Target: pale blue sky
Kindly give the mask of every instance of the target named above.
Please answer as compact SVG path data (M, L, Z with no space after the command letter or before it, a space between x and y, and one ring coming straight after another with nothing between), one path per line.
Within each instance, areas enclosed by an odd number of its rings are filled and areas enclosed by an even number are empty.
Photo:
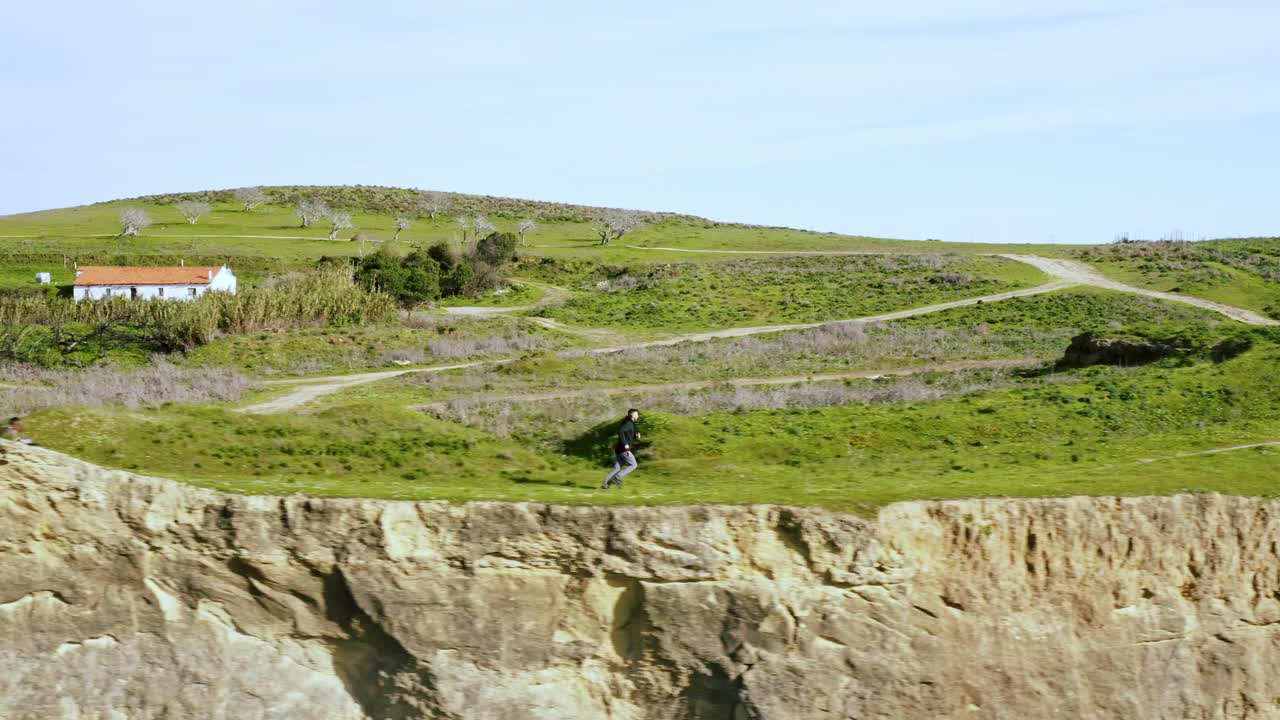
M0 14L0 214L151 193L266 184L378 184L694 213L717 219L896 237L960 240L1098 242L1121 232L1154 237L1177 230L1188 236L1280 235L1280 3L1064 2L666 2L450 2L74 2L50 1L8 5Z

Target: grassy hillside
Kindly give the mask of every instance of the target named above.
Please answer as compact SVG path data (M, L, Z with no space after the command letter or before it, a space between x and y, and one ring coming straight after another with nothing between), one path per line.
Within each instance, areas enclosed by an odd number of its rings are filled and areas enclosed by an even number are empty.
M250 280L277 271L306 267L324 255L356 255L393 236L396 216L409 214L414 223L400 234L403 244L461 241L456 220L484 214L499 230L514 231L523 218L537 221L524 252L531 255L586 258L602 262L699 262L717 257L713 255L630 249L626 246L765 252L828 251L863 252L932 252L965 253L1038 251L1049 255L1064 252L1056 246L1018 246L895 240L716 222L674 213L639 212L643 225L610 247L601 247L591 225L608 209L448 193L449 206L434 218L415 205L416 191L391 188L331 187L267 187L269 202L247 211L225 191L170 194L0 217L0 287L29 285L36 271L58 271L60 281L70 277L62 262L163 264L182 258L194 262L228 262L243 270ZM293 203L301 197L325 198L333 209L351 212L354 228L340 232L337 242L329 242L325 220L305 229L294 215ZM119 213L128 206L145 210L154 222L138 237L120 238ZM193 225L185 220L174 203L187 198L210 201L211 211ZM352 237L363 237L366 243L353 242Z
M546 310L545 316L578 325L687 330L766 324L802 323L863 316L968 297L992 294L1048 282L1048 277L1028 265L1000 258L930 254L897 256L878 255L813 257L748 258L697 263L602 265L544 263L527 268L531 277L568 284L579 291L563 306Z
M0 415L26 412L31 437L98 463L246 493L604 503L768 502L817 505L866 512L894 500L977 495L1141 494L1206 490L1270 496L1280 451L1270 446L1200 457L1197 450L1280 440L1280 393L1271 376L1280 358L1280 336L1195 307L1083 286L939 311L888 323L833 323L802 330L648 347L636 342L719 329L838 320L1036 286L1048 279L1029 265L987 255L1017 252L1081 259L1134 285L1193 294L1277 314L1280 303L1280 240L1243 240L1195 244L1129 243L1094 248L963 244L870 238L720 223L672 213L642 213L644 225L604 248L591 227L608 209L449 194L450 207L431 219L415 190L353 187L268 189L273 200L248 212L225 191L158 196L0 218L0 358L32 358L43 367L0 361ZM397 249L440 242L463 246L457 219L483 214L500 230L514 231L525 217L538 222L513 269L520 280L438 303L506 308L507 314L444 315L440 306L396 310L391 297L358 285L344 266L311 273L320 257L373 253L392 237L397 214L415 213ZM37 270L70 283L74 263L175 263L179 260L235 267L247 291L182 307L163 304L78 305L31 291ZM642 468L621 491L599 491L616 418L628 405L644 408ZM468 368L378 376L302 399L276 415L238 412L254 402L291 397L294 387L266 380L446 366L483 360ZM302 229L289 203L313 196L353 215L354 226L330 241L324 221ZM118 216L123 207L143 207L155 222L138 237L119 237ZM209 200L212 210L193 225L181 217L175 202ZM46 355L23 354L37 338ZM1131 368L1130 357L1160 359Z
M647 437L641 468L624 492L598 492L611 424L590 428L555 452L541 452L529 441L538 428L515 427L509 440L388 403L351 400L309 415L241 416L217 407L173 407L144 414L111 410L57 409L33 417L33 435L49 445L104 464L185 479L198 484L234 491L413 498L528 500L580 503L790 502L864 511L899 499L977 495L1144 494L1198 490L1273 495L1280 454L1273 449L1241 451L1219 467L1189 458L1142 462L1204 448L1280 438L1280 392L1269 376L1280 358L1280 347L1270 341L1222 365L1207 361L1128 370L1097 368L1047 381L1032 377L991 389L922 401L894 401L792 410L719 411L699 416L652 413L641 423Z
M1108 276L1136 286L1203 297L1225 303L1256 310L1280 319L1280 237L1218 240L1191 243L1162 241L1122 243L1076 250L1080 258L1091 263Z

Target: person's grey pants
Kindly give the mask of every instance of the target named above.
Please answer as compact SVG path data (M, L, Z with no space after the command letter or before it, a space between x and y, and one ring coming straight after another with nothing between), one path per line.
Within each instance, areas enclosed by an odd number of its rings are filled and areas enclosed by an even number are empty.
M620 488L622 485L622 478L637 468L637 464L636 460L631 450L615 455L615 464L613 469L605 479L604 488L606 489L616 482Z

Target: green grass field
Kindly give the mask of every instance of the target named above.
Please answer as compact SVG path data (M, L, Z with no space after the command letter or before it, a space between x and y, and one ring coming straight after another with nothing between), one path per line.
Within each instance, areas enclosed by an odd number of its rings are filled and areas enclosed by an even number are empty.
M593 235L588 207L454 195L456 215L485 212L499 230L513 230L523 216L539 220L514 274L529 281L503 293L440 303L513 308L554 299L537 316L452 317L433 310L362 326L298 324L287 330L232 330L162 363L137 352L96 373L0 367L13 384L58 389L60 397L93 397L85 407L35 402L27 425L36 441L90 461L236 492L452 500L522 500L582 504L784 503L869 512L897 500L998 495L1140 494L1205 491L1271 496L1280 470L1280 448L1185 456L1199 450L1280 439L1280 388L1272 379L1280 357L1280 334L1248 328L1194 307L1083 287L954 309L888 323L831 325L805 330L595 354L588 350L670 333L851 318L1033 286L1048 279L1027 265L984 254L1016 252L1083 259L1109 275L1137 285L1198 295L1275 314L1280 305L1280 240L1094 247L985 245L883 239L725 224L669 214L647 216L647 224L606 248ZM284 197L317 192L352 214L356 227L330 242L323 222L303 230L286 204L268 204L248 213L220 194L197 226L183 221L167 196L0 218L0 288L35 288L34 272L49 271L65 286L79 263L229 263L246 286L313 265L320 257L374 252L393 235L392 219L413 197L407 190L345 187L277 190ZM245 379L331 375L447 364L473 358L509 361L449 372L404 375L346 388L276 416L235 412L236 407L289 391ZM1088 331L1105 338L1171 343L1179 352L1153 365L1059 370L1052 365L1076 335ZM617 415L631 403L647 404L640 469L621 491L599 491ZM910 378L853 378L742 389L715 381L906 369L922 371ZM452 214L418 220L401 235L401 246L461 241ZM118 238L118 211L143 206L155 221L139 238ZM1210 347L1232 337L1243 354L1215 363ZM1008 359L1034 365L1022 370L978 364ZM138 365L158 369L153 381L127 375ZM691 253L686 250L751 251L762 255ZM120 395L144 390L146 401L126 403ZM15 335L0 327L0 354ZM535 323L544 316L565 324L550 328ZM818 251L866 254L785 255Z
M814 257L750 258L697 263L626 265L594 265L574 273L558 272L554 263L530 267L531 276L547 281L569 282L581 290L564 306L545 310L542 315L577 326L694 330L769 324L805 323L864 316L974 296L993 294L1047 282L1048 277L1026 264L999 258L928 254L903 256L881 255Z
M1259 238L1247 240L1225 240L1196 243L1173 243L1151 242L1113 245L1076 251L1080 258L1092 264L1107 276L1139 287L1193 295L1262 312L1280 319L1280 238Z
M1106 332L1133 326L1153 326L1170 334L1196 329L1208 334L1230 332L1241 327L1212 312L1189 306L1104 290L1076 289L952 309L933 314L873 325L838 324L827 327L595 355L560 356L535 352L512 364L389 379L350 390L344 397L359 397L370 402L426 403L480 397L616 386L621 378L634 386L751 377L801 376L889 368L909 368L950 361L1061 357L1074 335L1088 331Z
M418 365L440 364L487 357L503 357L520 352L563 350L581 345L580 339L507 317L481 319L433 317L408 326L399 324L333 328L311 328L228 336L196 349L183 357L183 364L192 367L231 367L256 377L326 375Z
M1100 368L1059 383L972 394L930 402L717 413L696 417L651 414L641 422L648 443L641 453L642 468L621 492L597 492L613 424L588 429L557 452L535 452L517 431L509 441L388 403L338 402L313 415L242 416L214 407L172 407L146 413L68 408L44 411L31 419L32 433L41 442L103 464L240 492L414 498L529 500L568 503L735 503L782 502L867 511L896 500L989 495L1141 494L1196 490L1273 496L1280 451L1242 451L1230 457L1232 472L1201 472L1204 461L1183 459L1146 463L1139 461L1224 445L1274 439L1280 431L1280 391L1270 379L1280 348L1271 343L1221 365L1205 362L1179 367L1149 367L1117 373Z
M246 271L237 273L251 282L270 272L307 267L323 256L354 255L369 252L394 235L395 212L349 208L355 228L341 231L336 241L329 241L326 220L304 229L288 204L266 204L247 212L233 200L214 201L211 212L192 225L169 202L122 200L91 205L0 217L0 258L7 270L0 274L0 287L29 287L34 272L59 269L64 256L83 262L165 262L184 257L228 261ZM720 224L682 216L660 216L608 247L602 247L586 218L565 219L560 211L531 204L527 212L516 214L489 213L488 218L499 230L514 231L523 217L538 216L538 226L521 252L531 256L581 258L601 263L652 262L696 262L725 259L720 255L633 249L627 246L765 252L830 251L888 253L959 253L1034 252L1061 256L1070 248L1038 245L1005 245L894 240L789 229ZM446 215L433 219L418 216L400 236L402 248L443 241L461 243L454 216ZM154 222L138 237L120 238L119 212L126 207L142 207ZM363 237L365 242L351 242L353 235Z

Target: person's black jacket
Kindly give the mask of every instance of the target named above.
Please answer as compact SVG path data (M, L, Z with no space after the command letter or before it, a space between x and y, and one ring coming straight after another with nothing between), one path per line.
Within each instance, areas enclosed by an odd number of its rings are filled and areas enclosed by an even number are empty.
M635 440L637 432L635 422L628 416L623 421L619 429L618 437L619 439L614 449L616 454L620 454L627 451L634 449Z

